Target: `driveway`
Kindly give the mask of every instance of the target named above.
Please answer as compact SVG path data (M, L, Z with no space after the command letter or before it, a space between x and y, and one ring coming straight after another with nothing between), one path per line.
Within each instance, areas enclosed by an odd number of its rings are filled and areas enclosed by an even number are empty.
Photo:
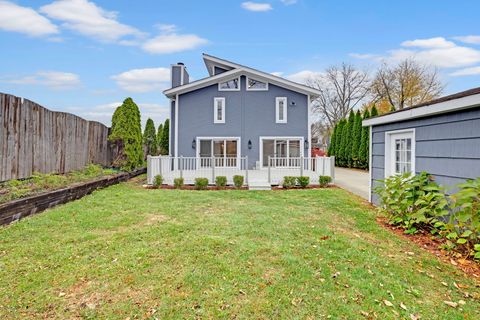
M365 199L369 200L369 175L368 171L363 171L363 170L343 168L339 167L335 167L335 184L340 187L345 189Z

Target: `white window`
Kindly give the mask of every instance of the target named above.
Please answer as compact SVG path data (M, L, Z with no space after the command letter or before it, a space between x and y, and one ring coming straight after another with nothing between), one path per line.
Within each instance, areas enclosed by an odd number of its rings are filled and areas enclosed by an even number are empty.
M215 97L214 100L214 123L225 123L225 98L223 97Z
M237 167L241 163L237 160L240 155L240 150L239 146L240 142L240 138L234 137L225 138L215 137L216 138L199 137L198 140L199 149L197 152L197 157L200 157L199 166L203 168L212 166L212 160L215 167Z
M287 98L285 97L277 97L276 100L276 123L287 123Z
M220 82L218 85L218 90L221 91L239 91L240 89L240 78L235 78L224 82Z
M247 87L246 87L248 91L268 91L268 83L254 79L247 77Z
M415 173L415 130L403 130L399 131L387 132L385 136L385 178L396 174Z

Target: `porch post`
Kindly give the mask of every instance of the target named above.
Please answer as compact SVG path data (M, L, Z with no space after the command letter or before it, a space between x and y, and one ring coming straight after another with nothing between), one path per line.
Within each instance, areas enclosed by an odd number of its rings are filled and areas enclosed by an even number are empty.
M215 157L212 157L211 160L212 176L212 183L216 182L215 181Z
M180 156L179 160L180 160L179 166L180 168L180 178L183 178L183 156Z
M300 176L303 176L304 168L304 159L303 155L300 159L301 163L300 164Z
M245 157L245 162L247 163L245 163L246 177L245 182L248 186L248 156Z
M270 159L271 157L269 154L268 159L268 181L271 185L271 163Z

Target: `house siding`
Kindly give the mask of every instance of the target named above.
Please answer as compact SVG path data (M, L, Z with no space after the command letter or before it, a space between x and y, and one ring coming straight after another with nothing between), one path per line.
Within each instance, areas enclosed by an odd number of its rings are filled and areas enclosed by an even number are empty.
M288 136L303 137L303 140L308 139L308 96L303 94L270 84L268 91L246 91L246 76L241 76L241 91L219 91L217 84L183 94L179 96L178 133L178 156L192 157L196 156L196 149L192 149L192 141L198 137L241 137L241 156L249 156L249 167L254 167L259 158L259 136ZM287 97L287 124L279 124L275 122L275 97ZM214 97L225 97L225 124L214 124L213 105ZM252 141L252 150L248 149L248 140ZM306 147L303 154L307 155ZM290 104L295 101L294 107Z
M415 140L416 144L415 165L416 173L425 171L435 176L436 182L444 186L451 187L468 179L480 178L480 107L478 106L472 109L400 122L374 126L372 128L372 189L381 183L376 180L383 180L385 176L385 133L389 131L415 128ZM378 196L372 191L372 202L378 204Z

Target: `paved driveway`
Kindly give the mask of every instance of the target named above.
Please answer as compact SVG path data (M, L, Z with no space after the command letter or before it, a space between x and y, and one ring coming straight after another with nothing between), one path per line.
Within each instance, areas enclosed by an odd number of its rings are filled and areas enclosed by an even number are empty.
M367 171L337 167L335 167L335 184L340 187L345 189L363 198L368 200L369 196L369 175L368 171Z

